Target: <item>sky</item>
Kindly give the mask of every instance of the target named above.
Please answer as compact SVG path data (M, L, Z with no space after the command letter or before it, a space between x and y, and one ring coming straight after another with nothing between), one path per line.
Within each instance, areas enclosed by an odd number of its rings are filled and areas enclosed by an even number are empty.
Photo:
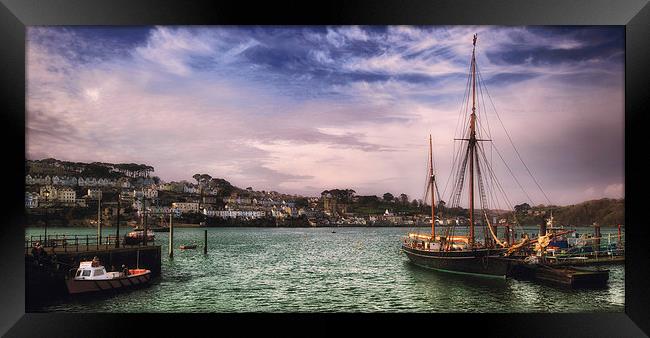
M424 198L429 138L432 134L436 173L441 190L450 176L459 122L467 116L463 108L474 33L478 35L476 54L478 68L490 94L479 102L479 118L490 131L491 151L495 173L512 203L566 205L603 197L620 198L624 193L624 27L478 26L268 26L31 27L27 30L27 71L26 158L31 159L53 158L79 162L143 163L154 166L156 175L165 181L192 180L194 173L207 173L243 188L316 196L325 189L352 188L360 195L406 194L412 199ZM537 186L517 156L509 138L541 188Z

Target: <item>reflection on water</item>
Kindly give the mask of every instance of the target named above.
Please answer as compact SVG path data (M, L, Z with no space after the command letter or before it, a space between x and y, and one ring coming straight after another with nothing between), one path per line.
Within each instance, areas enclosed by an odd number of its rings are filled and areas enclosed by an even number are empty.
M203 255L203 229L174 229L175 246L193 244L199 246L193 250L175 250L173 261L167 258L168 233L156 233L156 243L163 247L162 276L144 289L56 302L42 307L43 311L104 312L335 312L592 312L597 311L622 312L624 308L624 265L610 265L610 280L607 288L595 290L574 290L531 282L460 275L428 270L412 265L400 250L400 239L407 230L402 228L337 228L334 234L331 228L307 229L263 228L209 228L208 233L208 256ZM97 230L86 228L49 228L47 233L92 234ZM27 234L39 234L43 229L28 228Z

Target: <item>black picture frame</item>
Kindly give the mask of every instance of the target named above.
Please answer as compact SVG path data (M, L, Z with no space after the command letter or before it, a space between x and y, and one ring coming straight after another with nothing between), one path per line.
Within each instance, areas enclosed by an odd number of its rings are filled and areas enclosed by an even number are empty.
M650 292L647 282L650 252L647 242L648 226L642 221L644 201L641 190L644 182L641 169L646 156L642 149L650 97L648 90L650 86L648 39L650 35L650 7L647 0L610 1L602 0L563 1L559 0L447 1L335 1L319 3L301 2L248 3L241 2L114 0L110 1L80 0L71 1L0 0L0 80L2 84L2 121L6 137L3 146L5 158L4 210L0 224L0 301L0 332L9 337L54 336L121 336L140 335L141 330L151 333L151 325L162 332L175 328L186 329L191 336L198 334L197 326L211 327L220 332L226 327L248 333L274 331L278 333L304 330L305 335L315 331L321 333L348 331L360 332L393 330L407 334L442 334L447 328L481 336L560 336L623 337L644 336L650 332ZM625 313L535 314L448 314L352 315L284 314L93 314L25 313L25 294L23 257L24 213L25 107L25 27L40 25L159 25L294 24L298 25L347 24L394 25L625 25L626 39L625 93L625 177L627 257L625 264ZM345 328L333 324L346 323ZM251 325L262 321L265 325Z

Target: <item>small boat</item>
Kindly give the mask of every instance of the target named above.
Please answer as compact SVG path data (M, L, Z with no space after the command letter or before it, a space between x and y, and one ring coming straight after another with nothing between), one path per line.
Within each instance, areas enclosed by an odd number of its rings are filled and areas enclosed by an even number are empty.
M136 245L144 242L144 231L140 230L141 231L134 231L128 233L128 234L124 236L123 244L130 245ZM153 242L155 239L155 235L154 233L150 228L147 232L147 236L146 240L149 242Z
M182 245L181 244L180 249L196 249L197 247L197 245Z
M75 294L129 288L146 284L151 280L151 271L146 269L128 269L123 272L107 272L105 268L97 260L80 262L80 265L73 277L69 277L66 281L66 284L69 294Z

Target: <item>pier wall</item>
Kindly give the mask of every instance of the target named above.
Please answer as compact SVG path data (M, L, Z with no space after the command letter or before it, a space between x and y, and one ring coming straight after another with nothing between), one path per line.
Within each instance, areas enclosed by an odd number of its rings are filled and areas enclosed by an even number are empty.
M49 299L67 295L67 289L65 285L66 276L69 276L71 269L76 269L81 261L90 260L94 257L98 257L107 270L120 269L122 263L129 268L145 268L151 270L153 278L159 276L161 272L161 245L150 245L119 248L109 247L92 248L88 250L71 251L69 247L66 253L48 249L48 258L38 260L30 254L25 254L25 280L27 304L36 302L40 299Z

